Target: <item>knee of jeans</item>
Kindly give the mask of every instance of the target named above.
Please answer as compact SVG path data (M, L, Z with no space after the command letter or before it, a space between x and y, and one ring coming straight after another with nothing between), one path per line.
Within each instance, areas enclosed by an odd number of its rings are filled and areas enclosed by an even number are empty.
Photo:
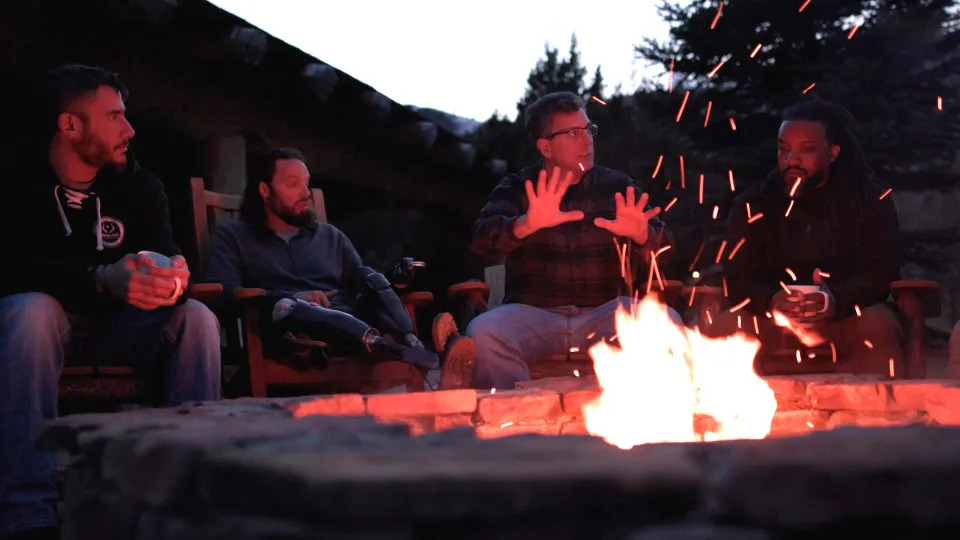
M11 295L0 300L0 319L3 331L40 337L53 333L60 337L66 334L69 328L69 324L64 311L59 301L47 294L34 292Z
M205 304L193 299L188 299L187 301L176 308L183 324L188 328L194 328L198 329L202 332L208 332L219 340L219 322L213 312Z

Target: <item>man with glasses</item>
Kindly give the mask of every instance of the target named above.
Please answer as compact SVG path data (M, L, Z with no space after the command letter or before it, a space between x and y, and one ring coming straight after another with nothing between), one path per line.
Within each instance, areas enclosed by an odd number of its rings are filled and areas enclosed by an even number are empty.
M469 325L466 333L476 341L477 354L474 381L477 388L512 388L516 382L530 379L528 363L545 355L565 353L575 348L584 351L601 339L612 339L615 334L614 315L619 304L629 305L633 276L643 276L652 254L672 242L664 224L656 217L661 209L647 206L647 197L627 174L594 164L594 137L599 129L587 118L584 100L568 91L548 94L529 106L525 114L527 130L542 157L542 163L504 177L494 189L475 224L472 251L485 264L506 264L504 304L477 316Z

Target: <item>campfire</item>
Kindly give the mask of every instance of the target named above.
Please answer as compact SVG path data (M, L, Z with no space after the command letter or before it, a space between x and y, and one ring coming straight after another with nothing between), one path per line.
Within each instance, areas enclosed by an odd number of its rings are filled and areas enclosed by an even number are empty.
M757 439L765 437L770 431L777 403L771 387L753 371L753 360L759 348L759 340L745 333L715 339L704 336L698 331L675 323L668 317L667 308L652 295L645 297L630 310L620 309L616 315L619 348L602 341L590 349L601 393L595 400L584 405L583 410L587 431L622 449L645 443L707 441L731 439Z

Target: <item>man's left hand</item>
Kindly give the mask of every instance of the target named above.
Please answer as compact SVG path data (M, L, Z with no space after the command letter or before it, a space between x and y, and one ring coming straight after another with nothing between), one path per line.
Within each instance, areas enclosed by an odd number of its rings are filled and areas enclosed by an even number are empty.
M639 200L636 200L636 191L634 187L627 187L626 196L620 193L615 193L616 215L614 221L597 217L594 221L595 226L605 229L617 236L623 236L629 238L639 245L646 244L649 234L649 220L658 215L661 210L658 206L646 211L645 209L649 196L645 193L640 194Z
M141 260L141 268L152 276L169 278L174 285L168 296L158 299L158 305L173 305L186 290L189 282L190 274L185 258L181 255L176 255L171 258L170 267L158 267L153 265L148 261L145 265Z

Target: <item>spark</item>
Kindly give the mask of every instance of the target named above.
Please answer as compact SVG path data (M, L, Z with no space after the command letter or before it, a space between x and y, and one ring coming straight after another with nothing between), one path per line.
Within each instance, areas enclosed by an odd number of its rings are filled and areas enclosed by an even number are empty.
M797 13L802 12L807 8L807 6L810 4L811 0L806 0L800 7Z
M658 159L655 169L652 175L652 178L656 178L657 175L661 167L664 157L665 156L661 154Z
M679 123L683 113L688 100L690 94L690 90L687 90L683 99L682 103L678 112L676 116L676 122Z
M730 312L733 313L743 308L744 307L749 303L751 299L747 298L735 306L730 309Z
M655 258L656 257L660 255L664 252L667 251L672 248L672 245L666 245L657 250L654 254Z
M861 317L862 315L861 310L859 306L855 304L854 309L857 317Z
M810 359L812 359L816 357L815 353L811 352L807 354L807 358Z
M782 280L778 282L780 283L779 284L787 294L792 294L792 292Z
M708 125L712 109L712 100L707 102L709 103L708 104L705 116L704 124L703 124L705 129Z
M713 220L716 220L718 216L719 208L719 206L718 205L714 205L712 216Z
M796 282L797 281L797 277L795 273L789 268L786 268L786 273L791 277L792 281Z
M893 378L895 377L894 358L891 357L889 360L889 369L890 377Z
M728 257L728 260L732 260L735 255L745 242L745 237L742 237L735 245L733 249L730 253Z
M586 340L587 338L588 340L592 338L596 335L596 332L592 332L586 336Z
M811 83L809 86L804 89L802 93L805 94L809 92L811 90L816 86L816 83Z
M720 61L713 69L708 75L708 79L714 77L719 70L725 63L726 59L721 59Z
M818 269L816 272L817 275L824 278L830 278L831 276L831 274L821 271Z
M664 212L668 212L677 201L679 197L674 197L666 206L664 209Z
M699 204L703 205L703 199L704 199L703 195L704 189L704 174L700 174L699 177L699 193L698 198Z
M679 163L681 183L681 189L685 189L685 174L684 159L683 155L679 155Z
M669 75L669 82L668 93L672 93L673 89L674 67L675 59L672 58L670 62Z
M848 34L847 39L850 40L852 39L857 31L863 23L863 19L860 20L860 21L853 26Z
M813 423L809 421L807 421L806 424L809 428L813 428L815 427ZM808 1L809 3L809 0Z
M752 223L762 218L765 215L761 212L754 215L746 221L748 222L746 223Z
M706 316L708 321L708 324L712 325L713 322L712 317L709 311L705 311Z
M593 100L601 104L602 105L607 105L606 101L603 100L595 96L591 96Z
M573 369L573 375L576 377L580 377L580 375L579 370L575 369L574 371Z
M873 349L874 347L873 343L870 341L865 339L864 342L865 346L868 348Z
M722 276L722 285L723 289L724 297L728 297L728 290L726 276Z
M881 200L891 193L892 189L893 188L888 188L879 198L879 200Z
M696 292L696 287L695 285L692 289L690 297L688 302L688 306L692 306Z
M736 123L733 117L729 117L729 121L732 131L736 131L737 129Z
M761 49L763 44L759 43L755 46L755 47L750 54L750 58L754 58Z
M799 175L797 179L791 188L789 195L790 198L793 198L803 179L803 177Z
M728 176L731 192L735 192L735 187L734 174L732 170L728 170Z
M491 388L490 393L491 395L496 393L496 388Z
M801 354L799 349L797 349L796 352L796 356L797 362L798 364L802 362Z
M835 344L832 342L830 342L831 353L832 357L832 363L836 364L837 360L837 356Z
M943 110L943 100L942 96L938 96L937 99L937 110L942 112Z
M758 320L756 316L753 316L753 319L755 332L758 336L760 334L758 322Z
M585 173L585 169L582 163L578 163L578 164L581 169L581 171L584 171Z
M501 430L503 428L505 428L514 425L514 423L513 421L509 421L500 425Z
M727 245L727 241L723 240L718 251L716 258L715 263L719 263L721 258L722 258L722 254Z
M669 179L665 187L665 190L669 191L671 187L672 182L672 178L670 181Z
M579 347L573 346L575 347L570 347L569 352L574 353L576 353L580 351Z
M751 207L749 202L746 202L746 210L747 218L749 219L752 217L751 212Z
M793 207L795 201L793 200L791 200L785 213L785 217L789 217L789 215Z
M705 246L706 242L702 242L690 266L688 271L692 272L696 265L702 253Z
M718 7L715 17L714 17L710 26L710 30L713 30L718 22L721 16L723 9L724 3L725 2L721 1Z

